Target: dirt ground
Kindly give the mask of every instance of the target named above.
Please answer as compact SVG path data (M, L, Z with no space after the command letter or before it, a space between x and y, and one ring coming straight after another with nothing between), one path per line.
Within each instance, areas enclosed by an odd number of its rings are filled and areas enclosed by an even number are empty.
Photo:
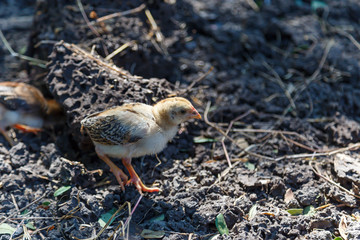
M360 239L360 157L359 153L360 127L360 4L358 0L330 1L290 0L255 1L251 0L197 1L192 0L104 1L53 1L6 0L0 2L0 28L16 52L49 62L44 68L12 56L2 43L0 50L0 80L30 83L40 88L47 97L56 99L64 109L64 117L48 126L38 135L7 130L18 142L13 148L0 135L0 239L22 239L29 234L32 239L171 239ZM163 192L140 195L132 185L122 191L106 165L98 158L88 137L80 133L80 121L88 114L128 102L143 102L151 104L166 97L175 95L189 98L204 118L183 125L180 132L161 154L133 160L134 167L146 184L159 186ZM224 217L229 233L222 235L220 215ZM125 44L126 48L109 59L104 59ZM57 196L54 191L68 186L68 190ZM108 227L103 227L113 213L115 218ZM130 219L127 201L133 212ZM125 208L115 213L125 203ZM101 176L97 170L104 169Z

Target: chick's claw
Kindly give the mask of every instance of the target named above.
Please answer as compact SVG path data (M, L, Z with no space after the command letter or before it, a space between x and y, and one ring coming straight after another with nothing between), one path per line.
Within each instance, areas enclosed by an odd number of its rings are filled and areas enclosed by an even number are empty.
M121 169L117 168L113 169L113 168L109 170L113 173L117 180L123 192L124 190L125 192L124 182L127 182L128 181L128 177L127 176Z
M135 171L132 165L131 164L131 159L125 158L123 158L122 161L123 164L127 169L129 173L131 178L130 179L127 183L127 185L132 184L135 186L140 193L145 192L157 192L162 191L158 188L150 188L143 184L141 180Z
M152 193L155 192L159 192L162 190L159 188L150 188L143 184L140 178L138 177L132 177L127 183L127 185L133 184L137 189L140 193L144 192L148 192Z

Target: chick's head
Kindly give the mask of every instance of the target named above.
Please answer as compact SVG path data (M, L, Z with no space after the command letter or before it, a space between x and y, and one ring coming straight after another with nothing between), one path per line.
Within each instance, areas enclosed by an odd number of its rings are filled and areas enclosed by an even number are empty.
M168 98L163 100L159 102L154 106L154 110L158 113L160 120L166 123L166 124L174 126L193 118L197 119L201 119L201 116L189 101L184 98L180 97L176 97L172 98Z

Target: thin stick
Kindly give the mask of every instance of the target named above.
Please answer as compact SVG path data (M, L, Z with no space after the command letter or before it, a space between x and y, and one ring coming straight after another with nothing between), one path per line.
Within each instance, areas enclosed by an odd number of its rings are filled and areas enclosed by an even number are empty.
M305 149L309 151L314 152L319 151L312 148L298 142L296 142L296 141L286 137L285 135L281 134L279 135L286 141L290 142L295 145L301 148Z
M338 33L346 37L360 50L360 43L349 33L341 29L333 27L330 28L332 28L334 32Z
M237 117L231 121L225 134L228 135L234 123L247 116L251 113L254 113L253 109L249 110L245 113ZM227 151L225 144L225 138L224 136L221 140L221 144L222 144L226 159L227 159L229 167L231 168L232 167L231 160Z
M330 50L335 43L336 42L332 39L330 39L327 43L325 48L324 53L321 59L318 67L314 73L306 80L306 84L308 85L309 84L314 80L315 80L320 73L326 61L328 55L330 51Z
M64 46L71 50L71 51L80 53L94 61L98 64L109 69L114 71L122 75L128 76L128 74L126 72L115 66L113 66L105 62L100 59L96 58L84 50L77 46L78 45L72 44L64 43Z
M334 185L343 191L356 198L360 199L360 196L353 193L347 189L343 187L339 184L335 182L327 177L319 173L318 169L314 169L316 168L310 163L312 162L309 162L310 165L315 174L320 177L332 184Z
M124 44L110 54L104 59L107 60L107 61L111 59L116 55L123 51L124 50L128 47L135 43L137 41L132 41L128 42Z
M151 13L148 8L147 10L146 8L145 13L150 23L152 29L155 33L156 39L158 42L162 42L163 40L163 36L160 31L158 26Z
M351 144L347 147L341 148L327 152L323 152L308 154L304 154L286 155L282 156L275 159L275 161L279 161L285 159L289 159L306 158L324 156L329 156L342 152L353 150L360 148L360 143L355 143L357 144Z
M274 161L278 161L286 159L290 159L307 158L314 156L314 157L323 156L330 156L335 154L338 153L350 150L354 150L360 148L360 143L355 143L357 144L350 144L347 147L338 149L325 151L313 154L302 154L286 155L276 158L274 158L255 153L249 151L248 148L243 150L244 151L239 154L240 155L244 153L258 158L263 159ZM214 123L210 122L208 119L208 113L211 106L210 100L207 104L204 114L204 119L205 123L217 130L217 131L241 149L243 149L234 139L227 135L227 133L225 132ZM309 150L311 149L307 147L308 146L303 145ZM252 147L255 145L252 145L248 147Z
M141 193L133 209L132 210L130 215L127 219L124 225L125 229L126 228L130 221L132 216L139 204L143 196Z
M207 104L204 114L204 119L205 123L217 130L220 133L226 138L236 145L238 147L244 151L243 152L244 152L248 154L259 158L266 159L274 161L275 159L270 157L264 156L259 154L253 153L245 149L245 150L232 138L227 134L220 128L214 123L210 122L208 119L208 113L211 106L211 103L210 100Z
M0 29L0 37L4 45L13 57L18 57L22 59L33 63L38 66L42 68L46 68L46 66L47 62L39 59L34 58L20 54L14 51L8 42L4 35L2 31Z
M13 194L11 194L11 197L14 205L18 213L20 214L19 208L17 203Z
M141 4L141 5L133 9L121 12L119 12L111 14L101 17L97 19L96 18L96 23L97 23L109 20L109 19L117 17L121 17L132 14L140 12L145 9L146 5L145 4ZM91 23L93 23L92 21Z
M287 85L283 82L281 78L278 74L267 62L263 61L263 65L273 74L274 78L274 81L273 78L264 73L263 73L265 77L266 77L271 80L276 82L282 89L283 90L285 95L288 99L291 105L295 110L296 108L296 106L294 101L291 96L291 94L288 90Z
M317 79L322 69L323 68L330 50L334 44L335 43L333 39L331 39L331 40L327 42L323 55L321 59L318 67L310 77L305 80L305 84L302 84L300 88L296 91L297 93L293 100L296 101L299 96L300 98L301 93L308 87L310 83ZM290 111L291 107L291 105L290 105L286 107L286 108L283 112L282 116L284 116Z
M81 13L87 25L90 29L96 36L100 38L102 44L103 50L104 48L105 55L107 55L109 54L107 49L104 43L104 41L99 33L93 26L90 22L86 14L83 6L81 2L81 0L77 0L77 3Z
M214 68L212 65L209 70L204 74L202 75L194 81L182 92L180 93L183 94L184 94L188 92L192 91L192 89L196 84L200 82L212 72Z
M152 171L151 177L153 177L155 170L159 165L161 165L162 162L156 153L155 156L158 162L154 167Z
M20 209L19 212L25 211L24 210L38 202L48 194L48 192L45 192L42 196L32 202L26 206ZM14 213L10 215L0 222L0 225L4 223L8 220L13 217L17 214L19 213L17 212Z
M156 23L156 22L153 17L149 9L145 9L145 14L149 21L152 31L155 32L156 41L160 43L161 47L161 51L157 50L162 53L166 56L169 56L169 54L167 50L165 45L163 44L164 42L164 37L160 30L160 29ZM153 44L155 48L157 48L157 44L152 41Z
M15 229L15 230L11 235L9 240L13 240L13 238L16 233L18 228L22 225L23 225L24 221L23 219L20 223L18 223Z
M128 206L129 209L131 209L131 205L127 200L123 205L119 207L117 211L115 212L107 222L105 225L99 232L95 237L93 237L85 239L80 239L83 240L93 240L99 238L100 235L105 231L112 221L125 206ZM79 238L73 237L76 239L80 240Z

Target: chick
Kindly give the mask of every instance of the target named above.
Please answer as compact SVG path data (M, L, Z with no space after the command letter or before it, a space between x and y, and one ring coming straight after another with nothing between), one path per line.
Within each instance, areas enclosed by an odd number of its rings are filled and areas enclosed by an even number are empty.
M90 115L81 121L81 129L85 128L94 143L97 155L108 165L115 176L123 191L124 191L124 181L128 184L132 183L140 193L145 192L159 192L160 188L150 188L144 185L132 166L131 161L132 158L161 152L169 141L176 135L179 124L193 118L197 119L201 119L200 115L190 102L184 98L179 97L165 99L152 106L140 103L125 104L121 106ZM123 163L130 175L129 182L127 175L112 162L108 157L121 158Z
M25 132L38 133L43 125L45 115L54 113L62 110L59 104L53 100L46 100L38 89L30 85L24 83L8 82L0 82L0 131L6 139L11 145L14 145L14 141L9 137L5 130L8 127L13 127Z

